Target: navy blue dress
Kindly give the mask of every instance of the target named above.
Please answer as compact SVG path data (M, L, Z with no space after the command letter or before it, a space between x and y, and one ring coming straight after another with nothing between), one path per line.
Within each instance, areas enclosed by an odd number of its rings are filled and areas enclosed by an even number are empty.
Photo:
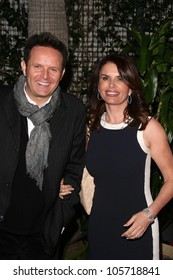
M120 236L126 230L123 225L130 219L132 215L147 207L152 201L150 189L150 156L143 150L141 137L137 137L139 129L127 126L119 129L109 129L102 126L99 132L94 131L90 137L86 157L86 167L93 177L96 185L92 210L89 218L88 233L89 249L88 258L95 260L114 260L142 260L158 259L159 252L158 231L158 225L157 221L146 231L142 238L133 240L128 240Z

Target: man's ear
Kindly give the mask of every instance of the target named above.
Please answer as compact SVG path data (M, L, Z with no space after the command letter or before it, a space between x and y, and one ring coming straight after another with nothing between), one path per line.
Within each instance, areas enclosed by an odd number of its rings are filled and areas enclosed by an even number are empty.
M24 76L26 76L26 64L24 60L21 61L21 65L22 71Z
M64 68L61 75L61 78L60 81L63 77L65 72L65 68Z

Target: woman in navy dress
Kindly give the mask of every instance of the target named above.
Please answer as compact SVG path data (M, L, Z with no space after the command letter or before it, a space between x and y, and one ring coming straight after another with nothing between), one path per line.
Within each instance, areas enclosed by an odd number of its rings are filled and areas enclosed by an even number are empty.
M136 260L142 260L159 259L159 229L157 216L159 212L173 196L173 158L164 129L155 119L150 117L150 113L143 98L141 82L138 72L132 60L129 56L114 53L103 58L96 66L91 77L89 92L89 113L88 126L90 133L90 137L87 148L86 155L86 166L90 174L94 177L95 189L93 204L89 218L88 233L88 239L89 247L88 258L94 260ZM151 195L150 184L150 178L151 160L154 160L163 175L164 183L159 194L154 201Z
M111 54L102 59L96 66L91 77L89 92L89 103L90 107L88 124L90 132L90 138L86 154L86 166L90 174L94 177L95 191L92 210L89 219L88 237L89 245L89 259L125 259L130 260L135 259L139 260L144 259L159 259L159 234L158 221L156 217L158 213L173 196L173 157L163 128L154 118L150 118L150 112L145 104L142 92L141 81L139 77L138 72L132 60L129 56L123 55ZM150 189L150 168L151 158L155 161L163 175L164 180L164 184L157 198L153 201Z

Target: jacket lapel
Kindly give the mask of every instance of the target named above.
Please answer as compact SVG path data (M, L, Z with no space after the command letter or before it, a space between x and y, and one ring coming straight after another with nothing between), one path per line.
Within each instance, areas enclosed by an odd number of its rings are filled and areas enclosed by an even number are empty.
M67 110L64 100L61 94L61 101L59 106L55 112L54 112L53 116L50 121L50 128L52 136L51 142L50 146L51 146L56 137L57 134L58 136L59 132L60 134L61 128L64 124L66 113L67 115Z

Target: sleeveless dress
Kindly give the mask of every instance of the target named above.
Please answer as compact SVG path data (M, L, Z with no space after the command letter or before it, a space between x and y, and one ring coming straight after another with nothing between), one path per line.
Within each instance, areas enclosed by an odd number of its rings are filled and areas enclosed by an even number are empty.
M95 191L91 213L89 217L88 232L88 259L97 260L142 260L159 259L159 234L158 221L156 218L154 223L150 226L141 238L133 240L128 240L120 236L126 229L123 225L130 219L132 215L147 207L152 201L150 189L150 168L151 158L145 145L143 139L143 132L139 131L137 127L130 127L125 124L111 125L102 120L101 123L101 128L99 132L95 131L91 134L86 155L86 166L90 174L94 177L95 186Z

